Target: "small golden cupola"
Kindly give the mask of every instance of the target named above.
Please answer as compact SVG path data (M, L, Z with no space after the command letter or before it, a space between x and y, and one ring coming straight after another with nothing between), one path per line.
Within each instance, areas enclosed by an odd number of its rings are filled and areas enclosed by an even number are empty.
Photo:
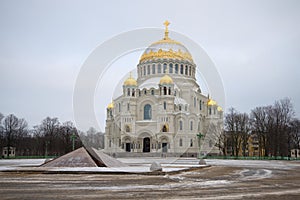
M217 104L217 102L212 99L210 99L207 101L207 105L210 106L216 106Z
M130 72L130 77L125 80L124 85L125 86L137 86L137 82L132 76Z
M166 84L169 85L174 83L172 78L170 76L166 75L164 76L160 79L160 80L159 84L162 85Z
M114 107L114 103L112 102L108 104L107 109L113 109Z
M219 112L223 112L223 111L222 107L218 106L217 109Z

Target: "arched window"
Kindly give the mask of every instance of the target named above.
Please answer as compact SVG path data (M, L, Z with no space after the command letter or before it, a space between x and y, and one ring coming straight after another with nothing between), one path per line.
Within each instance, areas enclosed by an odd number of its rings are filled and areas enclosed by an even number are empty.
M194 97L194 107L196 107L196 97Z
M178 64L175 64L175 73L178 74Z
M146 104L144 107L144 120L151 120L152 118L152 112L151 105L150 104Z
M154 95L154 90L151 90L151 95Z
M146 66L143 66L143 74L145 77L146 73Z
M202 110L202 100L200 100L199 103L199 110Z
M159 73L160 75L161 71L161 64L158 64L157 73Z
M193 139L190 139L190 147L193 147Z
M165 100L163 104L163 105L165 111L167 106Z
M127 96L130 96L130 88L127 88Z
M147 75L151 74L150 73L150 65L148 65L147 68Z
M130 126L128 125L125 126L125 131L128 132L130 132Z
M180 119L179 124L179 130L183 130L183 123Z
M173 64L171 62L169 65L169 73L172 74L173 72Z
M179 145L181 148L182 144L182 138L180 138L179 141Z
M189 66L189 76L191 76L191 66Z
M168 132L169 130L168 125L166 123L164 126L163 124L162 131L163 132Z
M165 62L163 65L163 73L166 73L167 71L167 64Z
M163 90L163 94L166 95L167 95L167 87L164 87Z
M185 69L185 75L188 75L188 66L186 64Z
M190 121L190 129L192 132L193 128L193 121Z
M180 68L180 74L183 74L184 68L183 70L183 65L181 65Z
M152 74L155 74L155 64L153 64L152 67Z

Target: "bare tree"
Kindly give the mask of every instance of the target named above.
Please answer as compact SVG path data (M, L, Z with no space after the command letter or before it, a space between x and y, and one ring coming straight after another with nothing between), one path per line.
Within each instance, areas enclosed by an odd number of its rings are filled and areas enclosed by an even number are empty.
M18 131L19 125L19 121L17 117L15 115L11 114L6 117L5 116L4 123L4 136L6 143L7 150L10 151L10 148L14 146L15 146L15 139ZM7 157L9 157L9 153L8 152Z
M217 147L218 147L223 156L227 156L227 151L228 143L227 145L228 139L226 133L223 128L222 130L221 128L220 133L217 137L217 141L215 145Z
M95 128L91 127L90 127L88 131L86 133L84 132L80 132L80 137L82 141L83 144L88 147L93 147L99 149L100 147L100 149L104 148L104 133L98 132L97 131Z
M249 117L247 113L239 113L237 117L237 121L238 131L240 132L241 140L243 155L243 156L247 156L248 144L248 142L250 134L250 124Z
M0 152L4 146L4 131L3 122L2 124L4 117L4 116L1 112L0 115Z
M46 155L50 154L51 155L56 155L58 154L57 149L58 151L58 145L56 141L56 137L58 134L59 127L60 123L58 119L59 118L52 118L48 117L44 119L39 127L41 129L42 133L45 138L44 142L45 154Z
M269 124L270 122L268 114L268 110L270 110L270 107L257 107L252 110L251 111L250 118L252 133L256 134L258 138L259 146L259 156L267 156L268 154L267 142L267 138L269 130ZM262 155L260 154L265 150L264 155Z
M229 113L225 115L225 127L229 138L229 142L231 146L231 149L232 155L238 156L240 151L242 150L243 156L246 156L248 140L250 135L250 130L249 117L247 113L240 113L233 108L229 108Z
M265 149L265 156L288 156L291 148L290 143L291 138L290 135L290 128L289 126L294 115L293 107L290 99L286 98L275 102L273 106L259 107L256 108L251 111L251 127L253 131L258 135L259 141L260 150Z
M300 149L300 120L298 119L292 119L289 126L290 127L289 136L289 142L290 142L289 144L291 149Z

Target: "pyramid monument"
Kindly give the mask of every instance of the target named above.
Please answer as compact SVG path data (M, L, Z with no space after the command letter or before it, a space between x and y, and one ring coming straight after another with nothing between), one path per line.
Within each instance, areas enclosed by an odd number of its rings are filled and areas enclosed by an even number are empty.
M43 164L39 167L127 167L129 166L125 164L112 157L111 157L104 153L91 147L87 148L82 147L75 150L57 158Z

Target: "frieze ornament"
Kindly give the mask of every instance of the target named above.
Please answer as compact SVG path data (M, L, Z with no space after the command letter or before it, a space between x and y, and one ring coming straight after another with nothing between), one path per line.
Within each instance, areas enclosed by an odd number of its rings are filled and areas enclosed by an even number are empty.
M171 49L170 49L167 51L165 51L161 49L160 49L156 52L155 52L151 50L147 53L145 53L141 56L140 61L141 62L143 62L147 60L160 59L166 58L169 59L190 60L188 61L193 62L192 56L188 53L187 52L183 52L179 49L178 51L174 51Z

